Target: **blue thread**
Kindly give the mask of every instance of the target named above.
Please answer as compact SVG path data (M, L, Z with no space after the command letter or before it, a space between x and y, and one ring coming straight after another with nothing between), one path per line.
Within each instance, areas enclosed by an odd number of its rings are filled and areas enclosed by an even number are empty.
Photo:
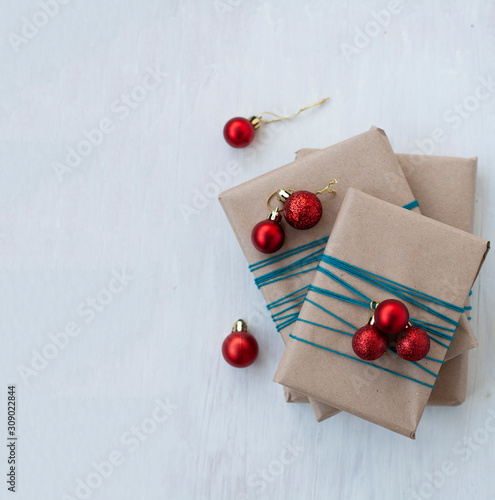
M350 303L363 307L368 308L371 301L363 302L317 287L310 285L309 290L319 293ZM452 341L453 337L437 331L429 326L430 324L420 320L412 318L410 318L411 323L417 326L420 326L428 332L442 337ZM342 319L321 306L310 300L306 299L309 302L318 307L342 322L349 324ZM448 350L450 346L429 335L430 339L443 346ZM450 329L432 324L438 328L446 329L450 331ZM350 288L355 289L349 285ZM358 328L352 327L356 330Z
M439 317L445 321L455 325L457 323L450 318L435 311L431 312L428 308L419 302L415 301L413 297L419 298L461 313L464 312L464 308L450 303L411 288L373 273L354 266L334 257L323 255L321 260L326 263L341 270L357 277L387 291L392 291L396 295L402 294L412 296L407 301L415 305L432 314L437 313Z
M285 322L278 325L277 326L277 331L281 332L280 331L289 326L295 322L296 322L298 318L299 312L295 313L294 313L293 317Z
M403 208L410 210L412 210L414 208L419 207L419 202L416 200L413 201L407 204L402 207Z
M310 303L332 316L341 322L347 325L353 329L355 332L358 328L335 314L331 312L322 306L311 300L307 298L305 300Z
M409 302L449 323L458 324L450 318L433 310L429 306L417 301L416 297L438 304L458 312L463 312L464 308L455 305L375 274L352 265L333 257L323 254L321 261L341 270L375 286L402 298L407 302ZM371 302L370 298L327 269L320 266L316 269L364 300L362 301L345 296L313 285L308 286L310 291L362 307L368 307ZM456 331L449 328L417 319L409 318L413 324L420 324L425 330L452 341L453 337L439 330ZM317 307L357 331L357 328L322 306L306 297L306 301ZM296 339L357 361L364 361L331 349L327 348L290 334L291 337ZM301 321L351 336L352 334L298 318ZM434 372L414 361L413 364L430 375L436 378L437 376ZM443 361L430 357L426 359L444 364ZM444 344L436 339L432 339L448 349L450 345ZM424 385L430 386L418 380L403 376ZM371 366L382 369L382 367L367 363ZM385 370L391 373L404 376L390 370ZM392 352L397 353L392 347Z
M252 272L257 270L261 268L297 254L321 245L326 245L329 238L329 236L322 238L285 252L250 265L249 268Z
M427 383L388 369L368 362L359 358L354 357L334 350L318 344L314 343L296 336L291 333L289 337L307 344L320 348L347 358L370 366L409 380L428 387L433 389L435 386Z
M435 377L436 378L438 378L438 375L433 372L425 367L414 361L410 362L427 373ZM395 347L391 346L389 348L391 352L392 352L398 356L397 352ZM443 364L443 361L432 358L426 358L435 361L440 363Z
M410 303L436 317L457 327L458 323L447 316L418 301L415 297L444 307L460 313L464 312L464 308L455 305L411 288L357 267L327 255L323 255L321 261L345 272L401 298L405 301ZM318 270L322 271L328 276L337 281L346 288L355 293L355 289L329 271L318 265ZM446 338L441 332L433 331L437 335ZM361 293L360 296L365 297Z
M310 324L314 326L321 327L321 328L341 333L348 336L353 337L353 334L340 330L323 325L307 320L298 317L297 321L304 322Z
M443 364L445 360L443 360L427 356L426 356L422 359L426 359L429 360Z
M311 285L309 290L346 302L367 308L370 307L371 299L336 275L330 271L318 265L318 270L350 291L363 299L363 301L359 301L340 294ZM411 323L420 326L428 332L452 342L453 336L447 334L437 330L438 329L450 331L454 333L456 329L451 329L410 317ZM430 337L434 341L448 349L448 345L434 338ZM322 262L327 262L328 255L322 255ZM351 273L362 280L365 275L364 273L359 277L357 273ZM404 300L415 303L411 299L400 295ZM395 293L390 287L386 287L390 293ZM372 282L376 286L382 288L378 283ZM422 304L420 305L424 308L430 309ZM349 268L354 266L347 265Z
M289 296L290 297L305 290L309 288L309 285L306 286L301 288L273 302L268 304L267 306L268 310L270 310L275 307L288 303L297 298L304 297L305 297L307 292L304 292L303 295L289 299Z
M274 314L272 314L272 318L274 319L278 317L280 315L290 310L299 305L302 305L304 301L305 300L302 300L293 305L282 310ZM280 319L284 319L282 318L277 318Z
M312 271L317 268L308 269L287 275L287 273L312 263L318 263L325 247L322 248L286 266L276 269L257 278L255 280L256 285L260 288L269 284L283 280L301 274Z
M320 256L323 252L329 237L327 236L301 246L262 260L249 266L249 269L253 272L291 257L303 252L320 247L319 249L289 265L255 278L255 282L258 288L283 280L316 270L316 267L294 272L296 270L314 262L319 262ZM280 318L279 314L298 307L302 304L299 301L279 313L271 315L276 324L278 332L297 321L298 312L287 315ZM308 285L273 302L267 306L269 310L302 299L306 296ZM407 209L411 209L419 205L416 200L402 207ZM301 295L297 296L300 291Z

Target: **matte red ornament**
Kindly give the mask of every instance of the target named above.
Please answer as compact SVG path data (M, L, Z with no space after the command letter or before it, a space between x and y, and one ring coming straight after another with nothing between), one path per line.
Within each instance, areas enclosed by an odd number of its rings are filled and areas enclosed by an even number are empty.
M308 191L296 191L289 196L285 202L283 211L285 219L289 225L297 229L301 229L303 230L312 228L320 221L323 211L322 205L317 195Z
M239 368L244 368L254 363L258 355L259 347L255 337L247 331L247 324L242 320L238 320L234 326L231 333L225 339L222 346L222 353L226 362L232 366Z
M424 358L428 353L430 349L430 339L426 331L421 328L415 326L411 326L398 335L396 343L396 350L398 355L403 359L409 361L418 361Z
M352 347L356 355L361 359L370 361L378 359L386 352L388 341L386 336L382 333L373 325L367 324L356 331L352 339Z
M281 223L281 216L278 210L273 210L270 214L268 219L260 222L254 226L251 235L251 240L255 248L262 253L274 253L281 249L285 240L285 233Z
M223 133L226 141L229 145L235 148L243 148L249 145L253 140L255 136L255 126L252 121L254 117L248 119L241 117L236 117L229 120L224 127Z
M229 145L236 148L242 148L248 146L253 140L255 135L255 131L260 127L262 123L266 124L282 120L290 119L294 118L304 111L329 100L329 98L325 98L309 106L302 108L296 112L285 116L280 116L271 112L266 112L253 116L248 119L241 117L235 117L228 121L224 127L224 138ZM274 117L270 119L263 119L265 113Z
M383 333L391 335L397 335L403 331L404 331L407 326L409 319L409 313L405 304L399 300L393 299L388 299L379 303L374 312L374 325Z

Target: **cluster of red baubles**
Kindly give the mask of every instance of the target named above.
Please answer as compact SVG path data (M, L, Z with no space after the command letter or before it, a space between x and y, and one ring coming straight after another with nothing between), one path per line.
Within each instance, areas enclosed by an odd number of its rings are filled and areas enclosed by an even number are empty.
M401 301L394 299L388 299L378 304L369 323L356 331L352 340L352 347L357 356L364 360L375 360L384 355L390 343L395 343L395 350L400 357L408 361L419 361L427 355L430 349L430 339L426 332L421 328L409 324L409 312L406 306Z
M279 251L285 242L285 233L281 223L282 219L281 214L283 213L285 219L288 224L294 228L304 230L314 227L320 220L322 216L323 210L321 202L315 193L302 190L290 193L286 199L281 198L285 204L281 213L278 208L271 212L267 220L264 220L255 225L251 234L251 240L254 247L260 252L269 254Z

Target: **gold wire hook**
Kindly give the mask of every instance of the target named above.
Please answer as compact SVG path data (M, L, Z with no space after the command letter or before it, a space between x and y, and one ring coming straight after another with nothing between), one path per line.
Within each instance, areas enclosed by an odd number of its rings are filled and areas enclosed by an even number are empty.
M321 190L316 192L315 194L320 194L324 192L326 192L334 194L336 193L336 190L334 189L330 190L329 188L333 185L339 182L335 179L331 181L330 181L328 185L326 187Z
M261 123L270 123L286 119L290 119L294 118L304 111L311 108L323 103L330 99L327 97L313 104L303 108L294 113L289 115L281 116L271 112L263 112L255 116L260 120ZM275 118L268 120L261 119L264 114L275 116Z
M281 209L279 207L275 207L275 209L270 208L269 203L273 196L275 196L278 192L279 191L275 191L275 192L271 194L267 200L267 201L266 205L269 212L278 211Z

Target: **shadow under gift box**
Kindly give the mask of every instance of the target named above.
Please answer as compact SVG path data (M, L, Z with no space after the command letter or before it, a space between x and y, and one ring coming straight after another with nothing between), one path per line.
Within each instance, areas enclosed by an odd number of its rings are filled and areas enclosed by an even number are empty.
M390 297L390 292L332 265L332 258L419 292L422 300L414 302L405 298L413 319L436 325L435 330L445 335L443 329L459 321L466 300L489 248L487 241L465 232L375 198L351 187L347 192L324 253L322 267L333 272L351 286L378 302ZM373 362L363 362L352 352L351 337L328 329L342 330L342 318L356 325L364 325L370 316L368 309L317 292L312 289L308 293L276 373L275 381L292 388L328 405L335 407L409 437L413 438L451 339L430 334L432 339L429 357L416 364L405 361L392 353ZM354 294L319 270L314 277L312 286L331 292L355 298ZM374 378L373 390L360 390L356 382L371 379L368 370L379 370ZM430 312L421 303L432 300ZM305 323L305 319L322 326Z
M397 154L397 158L412 190L416 196L423 215L468 232L473 232L477 158L462 158L405 154ZM466 398L468 367L468 352L459 355L445 362L440 371L437 381L428 401L428 406L455 406L463 403ZM317 401L312 401L312 406L318 421L322 421L339 413L341 411ZM471 313L467 312L461 318L451 348L454 347L457 335L467 335L474 339L474 334L467 317ZM286 402L309 403L308 397L292 389L284 388ZM304 149L297 152L296 159L302 158L318 150L312 149Z

